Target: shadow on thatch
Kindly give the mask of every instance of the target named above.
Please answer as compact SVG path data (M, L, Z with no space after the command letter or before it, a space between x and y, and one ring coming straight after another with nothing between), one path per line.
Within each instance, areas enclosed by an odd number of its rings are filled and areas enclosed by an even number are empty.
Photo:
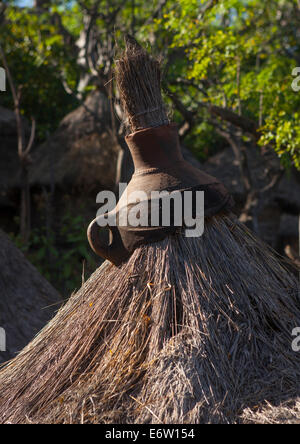
M6 352L0 352L0 363L4 362L11 358L27 344L40 330L60 307L59 302L61 298L54 288L42 277L35 267L31 265L23 255L10 240L6 234L0 230L0 327L4 328L6 333Z

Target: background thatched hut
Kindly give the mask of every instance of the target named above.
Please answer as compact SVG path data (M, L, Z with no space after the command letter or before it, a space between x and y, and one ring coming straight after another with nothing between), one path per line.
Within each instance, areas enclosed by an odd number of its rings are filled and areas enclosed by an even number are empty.
M53 315L60 306L61 297L56 291L40 274L35 267L28 262L25 257L4 232L0 229L0 327L6 330L6 352L0 352L0 363L4 362L11 358L27 344L41 329Z
M113 189L116 177L116 167L118 154L121 148L117 140L112 136L110 104L107 98L99 91L94 91L88 95L83 104L65 116L58 128L44 143L37 148L33 157L33 163L30 176L32 185L54 185L65 188L82 188L86 191L93 189L106 188Z

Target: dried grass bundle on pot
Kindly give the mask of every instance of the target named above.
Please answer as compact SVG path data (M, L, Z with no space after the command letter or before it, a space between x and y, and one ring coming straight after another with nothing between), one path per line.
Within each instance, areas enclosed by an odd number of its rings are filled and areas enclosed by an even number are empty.
M161 93L161 71L159 61L148 54L131 36L127 35L125 39L126 43L126 50L120 59L116 61L115 75L121 99L121 103L126 119L127 125L132 132L145 128L163 125L169 123L165 107Z

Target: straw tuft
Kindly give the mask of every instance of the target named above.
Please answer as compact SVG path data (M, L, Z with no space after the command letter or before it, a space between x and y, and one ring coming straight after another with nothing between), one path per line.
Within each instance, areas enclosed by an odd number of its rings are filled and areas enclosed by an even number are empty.
M166 112L161 93L161 78L160 63L146 52L137 42L134 38L128 35L125 39L126 45L126 49L118 61L116 61L116 67L115 71L118 90L120 91L121 102L126 118L126 122L132 132L145 128L163 125L169 123Z

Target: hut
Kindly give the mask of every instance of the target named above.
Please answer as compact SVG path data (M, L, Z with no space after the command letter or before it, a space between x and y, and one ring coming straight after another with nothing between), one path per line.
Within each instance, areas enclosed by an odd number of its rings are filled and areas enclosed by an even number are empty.
M41 275L35 267L29 263L22 252L18 249L4 232L0 229L0 327L5 331L6 341L6 351L0 351L0 364L15 357L18 352L24 348L52 317L61 305L61 297L55 289Z

